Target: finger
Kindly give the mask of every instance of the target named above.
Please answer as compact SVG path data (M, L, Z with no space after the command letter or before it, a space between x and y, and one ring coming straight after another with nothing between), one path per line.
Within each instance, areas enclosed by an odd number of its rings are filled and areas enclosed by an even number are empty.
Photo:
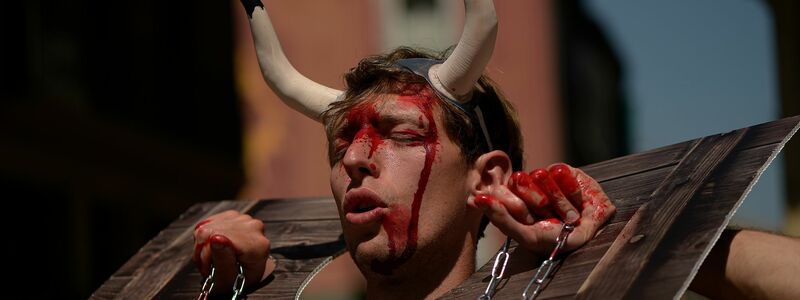
M591 215L593 221L599 225L604 223L615 213L616 209L615 205L611 202L609 198L597 181L592 178L579 169L574 169L577 175L576 178L582 188L583 207L586 212L582 215Z
M531 172L531 176L535 184L537 184L542 191L548 196L551 201L551 206L564 221L569 224L574 224L579 221L579 215L573 206L562 193L558 186L553 180L547 170L543 169L537 169Z
M198 270L203 277L207 276L210 271L210 251L209 238L214 231L199 224L194 232L195 247L192 258Z
M536 184L534 184L530 176L524 172L515 172L511 177L509 183L509 189L525 203L529 210L535 214L536 219L543 218L548 218L552 217L549 207L549 200L547 197Z
M475 198L475 202L478 207L484 209L484 213L491 222L491 223L505 234L519 241L526 231L523 224L515 220L513 216L511 215L503 204L490 195L477 195Z
M207 240L204 242L195 244L195 249L192 258L200 274L204 277L208 276L210 269L210 246Z
M568 251L576 249L583 245L587 242L592 239L598 228L598 223L593 220L591 216L586 215L581 218L580 225L576 226L573 230L569 235L565 244L565 251Z
M549 173L559 188L576 209L582 210L583 208L582 204L581 189L576 178L576 174L570 166L562 163L552 165L549 169Z
M517 196L505 186L503 186L498 189L495 189L492 194L493 197L501 202L511 216L518 222L528 225L532 225L535 221L525 202Z
M233 286L233 282L237 274L238 268L236 255L236 251L231 242L228 238L222 235L215 235L210 238L211 259L215 269L216 283L220 285L223 289L228 289Z
M197 230L203 226L211 222L213 220L209 219L206 219L197 223L195 227L195 230Z

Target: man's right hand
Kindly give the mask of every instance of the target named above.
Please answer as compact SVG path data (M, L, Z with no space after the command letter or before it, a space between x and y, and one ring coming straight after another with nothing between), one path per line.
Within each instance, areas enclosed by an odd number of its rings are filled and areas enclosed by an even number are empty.
M269 252L270 242L263 233L264 225L262 221L255 219L248 215L230 210L212 216L196 225L194 233L195 245L193 259L203 277L207 277L211 269L211 263L215 268L215 291L230 291L238 271L237 262L243 267L246 285L257 283L270 274L274 268L274 263L269 258Z

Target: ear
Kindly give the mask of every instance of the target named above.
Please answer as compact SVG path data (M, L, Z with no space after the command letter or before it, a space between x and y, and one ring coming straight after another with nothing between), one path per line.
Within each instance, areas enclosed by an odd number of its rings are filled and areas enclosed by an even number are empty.
M478 157L468 172L466 184L470 193L468 200L469 206L474 206L474 196L481 194L488 194L502 186L508 184L512 171L512 165L509 156L503 151L496 150L484 154Z

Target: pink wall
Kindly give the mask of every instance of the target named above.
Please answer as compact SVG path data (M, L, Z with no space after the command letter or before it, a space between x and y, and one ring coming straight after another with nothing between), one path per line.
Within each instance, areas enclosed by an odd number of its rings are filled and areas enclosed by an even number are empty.
M244 160L247 182L240 194L241 199L251 199L279 197L300 197L330 195L328 180L329 170L326 152L326 143L321 125L287 108L267 86L262 79L255 55L246 14L238 1L233 1L237 34L235 55L236 65L236 79L243 107L244 125ZM287 57L300 72L315 81L339 89L343 88L341 74L365 56L375 52L375 32L369 24L373 24L372 13L375 9L372 1L306 1L265 1L265 6L271 17Z
M238 30L236 44L236 77L245 116L244 153L247 182L239 197L243 199L319 196L330 195L325 141L322 126L285 107L263 82L255 57L246 17L238 1L232 1ZM498 39L494 55L487 72L501 87L518 109L525 139L527 169L543 166L561 159L561 148L557 94L556 59L550 1L495 1L499 22ZM296 68L311 79L336 88L342 88L341 74L365 56L378 52L377 1L332 1L296 0L292 1L266 1L266 5L287 56Z

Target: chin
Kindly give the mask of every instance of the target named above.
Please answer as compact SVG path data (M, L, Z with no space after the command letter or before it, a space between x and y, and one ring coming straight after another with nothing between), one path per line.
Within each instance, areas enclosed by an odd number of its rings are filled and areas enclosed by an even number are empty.
M407 259L399 258L404 251L404 246L396 249L393 253L387 245L387 240L385 235L379 235L369 240L358 242L353 247L349 247L350 253L353 259L361 271L366 277L379 276L388 276L397 275L402 272L403 266L408 263Z

